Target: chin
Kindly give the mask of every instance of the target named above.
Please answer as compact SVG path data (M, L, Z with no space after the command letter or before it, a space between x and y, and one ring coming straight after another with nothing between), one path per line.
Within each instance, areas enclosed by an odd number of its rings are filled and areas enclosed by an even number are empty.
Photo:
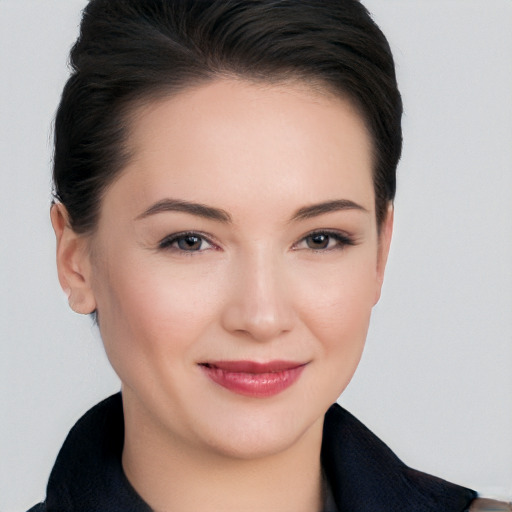
M278 425L271 425L264 427L251 427L239 426L235 428L227 428L221 436L213 434L209 440L209 444L213 452L220 456L227 458L241 460L250 460L261 459L275 456L287 451L291 446L296 446L309 430L308 429Z
M246 399L240 401L237 407L216 406L211 403L205 407L204 414L195 425L195 433L197 437L201 437L211 451L221 456L245 460L269 457L284 452L291 447L301 443L301 440L311 436L317 436L320 443L323 424L323 416L330 403L322 407L312 408L306 415L304 408L290 400L282 399L273 400L261 399Z

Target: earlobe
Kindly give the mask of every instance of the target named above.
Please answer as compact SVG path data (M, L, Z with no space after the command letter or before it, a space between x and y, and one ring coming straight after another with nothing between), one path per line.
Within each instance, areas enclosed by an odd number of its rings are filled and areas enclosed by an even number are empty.
M383 283L385 270L389 253L391 243L394 219L394 208L392 203L390 203L387 210L385 218L382 223L379 235L378 247L377 264L376 274L377 282L376 294L375 298L374 305L379 301Z
M60 203L54 203L51 208L50 215L57 242L56 256L59 281L63 290L67 296L70 307L76 312L82 314L92 313L96 308L96 303L91 285L91 265L88 244L88 240L82 235L77 234L70 226L68 213L64 205Z

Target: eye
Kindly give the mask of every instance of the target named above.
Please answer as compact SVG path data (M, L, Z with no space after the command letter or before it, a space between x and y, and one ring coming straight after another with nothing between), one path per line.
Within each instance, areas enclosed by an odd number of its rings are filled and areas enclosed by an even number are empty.
M201 252L213 248L213 245L202 235L198 233L194 233L182 233L171 235L163 239L159 244L159 248L164 249L168 249L190 253L195 252Z
M308 235L299 241L294 247L296 249L310 249L316 251L323 251L337 249L342 249L348 245L354 245L354 241L348 236L342 233L333 231L318 231Z

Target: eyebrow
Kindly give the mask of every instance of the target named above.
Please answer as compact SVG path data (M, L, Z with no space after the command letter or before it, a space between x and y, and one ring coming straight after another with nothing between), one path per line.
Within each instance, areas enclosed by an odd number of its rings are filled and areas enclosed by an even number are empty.
M182 212L201 217L225 223L231 223L232 219L230 214L224 210L198 203L175 199L166 198L157 202L136 217L136 220L142 219L155 214L166 212ZM332 200L303 207L297 210L292 217L290 221L298 221L316 217L331 212L347 210L356 210L368 212L366 208L350 200L344 199Z
M232 222L231 216L224 210L199 203L192 202L181 200L166 198L155 203L142 213L136 217L136 220L142 219L155 214L166 212L182 212L209 219L219 221L223 223L228 223Z
M347 210L359 210L368 213L368 210L362 206L350 200L344 199L333 200L311 205L298 209L292 217L292 221L304 220L332 212Z

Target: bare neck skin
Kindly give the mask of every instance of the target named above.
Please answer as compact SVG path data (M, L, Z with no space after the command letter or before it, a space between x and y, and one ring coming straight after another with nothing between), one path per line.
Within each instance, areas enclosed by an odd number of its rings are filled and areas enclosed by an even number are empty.
M125 407L125 418L126 432L122 461L125 474L134 488L155 512L179 511L184 512L252 512L256 510L279 512L321 512L324 501L320 458L323 418L318 421L295 443L287 449L279 453L253 459L231 458L211 452L207 453L177 439L169 439L164 432L161 438L154 436L154 425L145 425L138 414L130 414L130 407ZM123 396L129 394L129 390L123 389Z

